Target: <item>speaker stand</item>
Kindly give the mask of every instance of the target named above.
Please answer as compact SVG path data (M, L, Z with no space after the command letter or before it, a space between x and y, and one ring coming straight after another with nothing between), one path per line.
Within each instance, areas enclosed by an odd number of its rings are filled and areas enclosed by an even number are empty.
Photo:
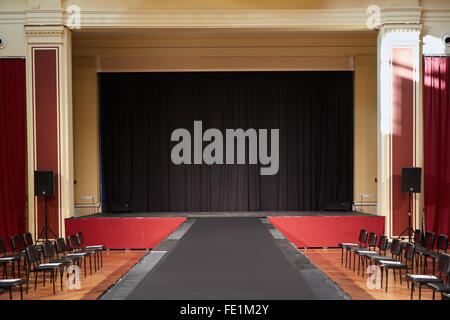
M45 223L43 228L39 235L38 240L37 238L36 242L43 241L48 241L48 233L50 232L54 237L55 240L57 237L54 231L50 228L48 224L48 220L47 215L48 217L47 206L47 198L46 196L44 197L45 201L45 212L44 210Z
M411 242L412 234L414 233L414 229L411 226L411 192L408 192L408 201L409 205L408 210L408 225L398 237L399 238L403 236L406 232L408 232L408 236L409 242Z

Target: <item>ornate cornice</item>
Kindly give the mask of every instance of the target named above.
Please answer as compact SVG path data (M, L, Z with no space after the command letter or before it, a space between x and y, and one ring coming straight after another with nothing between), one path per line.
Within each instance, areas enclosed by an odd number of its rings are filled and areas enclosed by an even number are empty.
M59 44L63 43L64 39L63 37L65 28L63 25L49 26L29 26L28 24L25 28L25 32L27 36L28 42L30 44L41 43L39 44L48 43L55 44Z
M382 11L383 12L383 16L382 20L383 24L421 24L422 8L420 7L413 7L409 8L401 7L384 7Z
M420 24L386 24L388 25L383 25L382 29L385 33L389 33L408 32L416 32L420 33L422 31L422 27L424 27Z

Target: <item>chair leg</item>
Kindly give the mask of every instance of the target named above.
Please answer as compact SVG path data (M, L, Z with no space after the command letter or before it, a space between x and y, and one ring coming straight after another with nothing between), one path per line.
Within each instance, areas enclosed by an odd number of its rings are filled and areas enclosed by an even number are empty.
M365 261L366 257L364 255L362 258L362 277L364 280L365 270Z
M90 275L92 275L92 266L91 261L92 263L91 258L91 254L89 254L89 263Z
M436 259L432 258L433 273L434 276L435 274L435 260Z
M411 281L411 300L413 300L414 287L415 285L414 281Z
M63 267L61 268L60 269L60 281L61 291L63 291L63 281L64 267Z
M52 280L53 286L53 294L54 294L56 293L55 288L55 282L54 273L54 269L52 269L51 272L51 278L53 281Z
M399 273L400 283L402 286L402 273L401 269L399 269Z
M341 248L341 265L343 265L343 252L344 248L342 246Z
M389 269L386 267L384 268L386 272L386 286L385 290L387 293L388 289L388 277Z
M384 270L384 269L380 267L381 275L381 283L380 281L381 285L381 289L383 285Z
M22 301L23 299L23 289L21 284L20 286L20 295Z
M435 290L433 290L432 296L432 300L435 300Z
M37 285L38 275L37 271L35 271L35 291L37 289Z
M43 285L45 288L45 283L46 273L47 272L43 271Z
M353 272L357 271L356 270L356 264L355 266L356 262L356 255L354 252L353 257Z
M347 268L348 257L348 253L346 248L345 253L345 267ZM102 262L103 264L103 261Z
M101 267L103 267L103 259L102 254L103 250L100 251L101 255Z
M422 285L423 284L419 283L419 300L421 300L421 289Z
M358 255L358 276L360 273L360 269L361 261L361 257L362 256Z

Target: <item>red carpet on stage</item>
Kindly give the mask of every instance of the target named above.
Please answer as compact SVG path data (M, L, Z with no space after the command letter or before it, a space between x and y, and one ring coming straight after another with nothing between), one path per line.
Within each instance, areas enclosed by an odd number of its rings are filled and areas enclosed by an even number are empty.
M104 244L107 249L152 249L184 222L187 218L86 218L84 219L65 219L65 226L67 235L82 231L86 245Z
M338 247L338 243L349 242L356 242L360 229L365 229L369 232L376 232L378 236L384 234L384 217L380 216L327 216L315 217L306 216L302 217L268 217L268 220L297 247Z

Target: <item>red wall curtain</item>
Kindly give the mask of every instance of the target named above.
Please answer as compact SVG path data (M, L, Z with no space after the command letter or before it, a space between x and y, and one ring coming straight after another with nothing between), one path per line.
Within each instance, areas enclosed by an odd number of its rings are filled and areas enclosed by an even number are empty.
M5 238L9 244L9 236L17 234L22 234L25 229L26 182L26 120L25 61L20 59L0 59L0 237Z
M450 58L446 57L426 57L424 61L424 189L425 211L425 230L445 234L450 236Z

